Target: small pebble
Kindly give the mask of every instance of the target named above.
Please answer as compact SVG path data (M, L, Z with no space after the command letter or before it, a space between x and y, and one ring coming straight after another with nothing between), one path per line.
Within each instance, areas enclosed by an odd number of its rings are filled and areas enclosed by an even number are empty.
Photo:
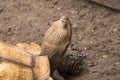
M77 14L79 12L75 11L71 11L72 14Z
M84 46L84 50L87 50L89 48L85 47Z
M78 35L80 41L81 40L84 38L80 35Z
M113 29L114 33L115 32L119 29Z
M94 41L90 41L91 45L93 42Z
M59 11L61 8L58 8Z
M108 57L108 55L103 55L102 57L105 59L109 58Z

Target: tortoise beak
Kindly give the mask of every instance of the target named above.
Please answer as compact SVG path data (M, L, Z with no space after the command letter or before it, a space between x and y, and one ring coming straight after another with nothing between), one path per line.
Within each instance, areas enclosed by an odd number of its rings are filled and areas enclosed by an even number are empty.
M64 16L63 16L59 19L63 22L66 23L68 21L68 17Z

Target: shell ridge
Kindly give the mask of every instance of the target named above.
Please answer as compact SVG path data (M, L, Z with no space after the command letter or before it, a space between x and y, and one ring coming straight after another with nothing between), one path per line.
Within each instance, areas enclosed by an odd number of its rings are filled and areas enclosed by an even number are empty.
M25 66L31 68L33 68L31 66L24 64L20 62L18 62L8 58L0 57L0 61L12 62L13 63L18 65Z

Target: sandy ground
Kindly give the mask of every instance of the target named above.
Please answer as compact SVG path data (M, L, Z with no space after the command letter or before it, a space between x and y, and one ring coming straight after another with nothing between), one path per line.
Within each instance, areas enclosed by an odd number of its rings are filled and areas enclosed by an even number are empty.
M78 51L84 56L85 56L83 68L84 69L79 76L71 76L70 79L65 79L68 80L120 80L120 12L118 11L113 10L89 1L85 0L0 0L0 40L14 44L18 43L19 42L24 42L28 43L32 42L36 42L41 45L42 39L46 30L49 28L53 21L54 21L58 19L62 16L64 15L69 17L72 23L73 27L72 43L70 44L74 45L69 47L70 48L72 52ZM73 48L75 49L72 51L72 47Z

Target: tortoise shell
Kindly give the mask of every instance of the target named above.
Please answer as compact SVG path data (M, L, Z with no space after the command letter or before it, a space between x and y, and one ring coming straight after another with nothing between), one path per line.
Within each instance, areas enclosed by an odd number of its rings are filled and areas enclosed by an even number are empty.
M15 45L8 44L6 43L0 42L0 80L52 80L52 78L48 75L50 74L50 70L49 61L47 56L37 56L40 54L41 50L40 46L37 44L32 42L30 45L24 43L20 43L15 46Z

